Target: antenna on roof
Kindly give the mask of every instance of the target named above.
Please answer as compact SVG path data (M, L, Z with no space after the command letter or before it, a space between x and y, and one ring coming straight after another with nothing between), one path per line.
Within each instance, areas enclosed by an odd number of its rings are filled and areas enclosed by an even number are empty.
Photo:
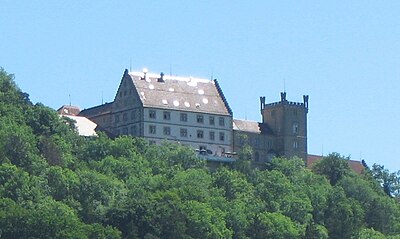
M69 94L69 106L71 106L71 94Z
M130 58L130 66L129 71L132 72L132 58Z
M286 92L286 82L285 78L283 79L284 83L283 81L284 85L284 91L282 92Z
M103 99L103 90L101 93L101 104L103 105L104 100Z
M322 143L322 156L324 156L324 147Z

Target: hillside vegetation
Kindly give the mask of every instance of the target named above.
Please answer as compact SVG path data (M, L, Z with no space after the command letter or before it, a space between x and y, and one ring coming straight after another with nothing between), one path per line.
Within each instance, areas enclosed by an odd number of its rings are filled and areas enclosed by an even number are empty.
M71 121L59 117L54 110L40 104L33 105L26 94L17 87L12 76L0 69L0 238L251 238L400 238L400 213L400 208L396 196L397 178L382 167L376 165L362 175L356 175L349 169L345 158L337 154L329 155L317 165L314 173L306 168L300 159L275 159L267 166L267 170L252 169L248 160L251 150L248 146L241 152L236 163L210 171L191 149L170 143L159 146L150 145L142 139L129 137L120 137L114 140L102 135L96 138L84 138L78 136Z

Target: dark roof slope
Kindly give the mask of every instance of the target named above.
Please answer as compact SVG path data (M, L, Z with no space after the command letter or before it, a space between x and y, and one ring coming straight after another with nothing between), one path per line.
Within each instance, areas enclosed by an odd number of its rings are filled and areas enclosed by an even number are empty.
M82 110L79 114L79 116L91 117L96 116L107 114L111 112L112 108L112 103L105 103L105 104Z

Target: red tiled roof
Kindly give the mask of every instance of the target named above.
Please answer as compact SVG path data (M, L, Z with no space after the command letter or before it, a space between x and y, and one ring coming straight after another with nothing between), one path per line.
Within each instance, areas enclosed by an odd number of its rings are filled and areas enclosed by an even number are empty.
M363 172L364 168L363 164L359 161L352 160L348 160L349 167L358 174L360 174ZM307 154L307 160L306 164L307 168L312 169L313 165L317 162L323 159L323 156Z
M76 106L66 105L64 105L60 107L57 111L60 115L70 115L75 116L79 114L80 112L80 108Z

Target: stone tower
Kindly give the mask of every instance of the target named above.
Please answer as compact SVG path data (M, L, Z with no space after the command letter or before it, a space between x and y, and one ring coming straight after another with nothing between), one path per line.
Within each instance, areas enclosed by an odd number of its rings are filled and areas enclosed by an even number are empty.
M283 156L289 158L296 156L303 158L305 160L307 156L307 123L308 103L309 95L303 95L303 103L295 102L291 102L286 99L286 92L281 92L281 101L273 103L265 104L265 97L260 97L262 119L261 130L269 130L268 134L274 135L274 149L278 157L279 156Z

